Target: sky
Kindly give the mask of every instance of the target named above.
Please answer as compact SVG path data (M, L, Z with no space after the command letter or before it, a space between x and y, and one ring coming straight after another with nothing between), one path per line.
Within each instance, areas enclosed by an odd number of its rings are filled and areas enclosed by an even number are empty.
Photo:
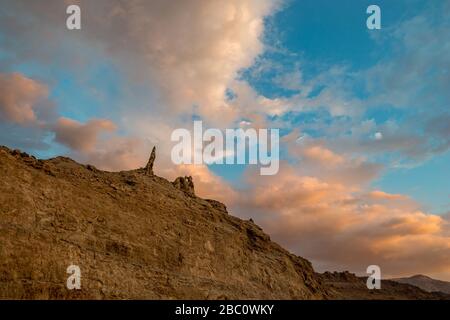
M450 281L450 17L450 1L401 0L379 1L274 0L184 1L143 0L113 1L0 0L0 144L20 149L42 158L64 155L109 171L132 169L144 166L152 146L157 145L156 173L169 179L192 174L198 196L217 199L227 204L230 213L245 219L251 218L278 242L293 252L311 260L316 270L348 270L363 275L368 265L379 265L384 277L423 274ZM170 159L172 144L170 137L175 128L192 128L193 119L202 120L206 127L223 129L244 127L280 129L280 170L275 176L261 176L253 165L174 165ZM66 9L72 3L81 7L81 30L68 30ZM368 30L366 8L373 3L381 8L381 30Z

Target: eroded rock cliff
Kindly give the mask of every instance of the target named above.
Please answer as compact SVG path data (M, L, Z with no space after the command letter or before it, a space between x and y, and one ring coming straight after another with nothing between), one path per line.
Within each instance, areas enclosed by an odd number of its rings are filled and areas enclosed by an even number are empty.
M156 154L154 149L146 166L132 171L106 172L89 165L84 166L68 158L60 157L48 160L39 160L22 152L0 146L0 299L449 299L449 294L430 293L413 286L392 281L382 281L382 290L368 290L363 279L349 273L315 273L310 262L290 253L274 242L252 221L244 221L229 214L225 205L215 200L198 198L195 194L194 183L191 177L180 177L171 182L153 174L153 165ZM81 290L67 290L67 267L77 265L81 272Z
M328 292L308 261L290 253L275 243L255 224L229 215L224 205L214 200L206 200L195 196L193 182L189 177L179 178L172 183L153 174L154 152L145 168L114 173L101 171L92 166L81 165L68 158L60 157L48 160L38 160L24 153L0 147L0 298L37 299L103 299L214 299L320 299L328 297ZM78 265L81 271L81 290L67 290L66 283L68 276L66 270L69 265Z

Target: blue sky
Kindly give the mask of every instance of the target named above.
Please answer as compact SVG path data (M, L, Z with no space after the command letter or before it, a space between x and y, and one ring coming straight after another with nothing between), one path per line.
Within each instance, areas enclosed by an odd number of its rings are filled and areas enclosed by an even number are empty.
M432 3L421 1L378 1L377 3L382 9L382 30L369 30L365 27L367 15L362 14L373 1L288 1L286 8L278 13L268 21L272 33L267 34L266 41L276 48L266 54L265 59L290 68L301 62L304 78L314 78L322 70L337 65L344 66L351 72L362 72L383 61L389 61L396 53L396 42L386 34L408 20L421 15L427 10L440 10L438 1ZM450 170L449 153L447 152L410 166L399 168L395 166L387 167L382 177L373 183L373 185L393 193L407 194L423 203L427 209L435 213L448 213L450 201ZM275 87L270 79L279 76L278 72L270 70L262 80L260 76L250 80L259 93L273 97L290 96L291 91ZM381 106L377 109L368 110L363 120L373 119L378 123L389 121L399 121L411 110L402 110L389 105ZM365 92L356 82L352 94L362 98L370 96L372 92ZM303 114L295 124L301 125L302 120L308 119L308 115ZM382 153L373 157L383 157Z

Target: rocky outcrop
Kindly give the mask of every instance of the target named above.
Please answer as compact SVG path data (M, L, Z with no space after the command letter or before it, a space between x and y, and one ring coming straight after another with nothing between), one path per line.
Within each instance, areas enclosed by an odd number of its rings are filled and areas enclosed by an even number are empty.
M228 213L226 206L222 203L218 201L210 199L206 199L207 202L214 208L218 210L223 212L224 213Z
M184 177L177 177L173 183L174 186L189 195L195 195L194 185L193 180L191 176L186 176Z
M153 176L154 175L153 168L154 163L156 156L156 147L154 146L151 152L151 154L147 164L145 168L144 167L145 174L149 176Z

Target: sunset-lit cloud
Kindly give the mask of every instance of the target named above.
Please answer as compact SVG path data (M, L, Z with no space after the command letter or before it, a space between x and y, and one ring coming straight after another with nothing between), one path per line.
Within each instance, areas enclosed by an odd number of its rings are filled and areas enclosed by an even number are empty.
M102 119L93 119L85 124L80 123L77 121L62 117L58 119L57 123L54 127L55 139L58 142L63 144L76 151L90 151L95 148L98 137L102 132L110 132L115 130L116 126L111 121Z
M251 191L241 198L232 209L243 217L255 219L275 240L287 245L289 249L312 260L314 265L321 271L338 269L343 270L352 270L360 274L364 274L366 267L372 264L379 265L387 277L416 273L424 273L448 279L450 275L450 222L443 217L423 212L418 206L401 195L394 195L375 190L366 194L362 189L346 187L345 181L340 184L300 175L295 169L286 164L281 168L278 176L264 179L254 173L249 179ZM427 259L432 259L434 263L427 263Z
M26 21L13 22L21 27L16 31L28 39L31 30L24 31L25 28L32 28L34 23L42 25L49 33L33 32L38 39L49 35L62 41L60 52L70 56L74 55L66 50L69 41L91 44L115 60L120 70L126 74L131 80L152 88L158 102L153 108L170 115L196 113L217 124L236 120L238 111L226 100L226 91L236 80L239 70L251 66L257 56L263 52L262 38L264 27L264 18L273 13L282 1L257 0L243 1L236 0L226 1L191 0L179 2L134 0L121 2L100 1L87 1L79 0L79 4L83 9L84 27L88 32L82 34L82 40L78 37L73 38L56 26L60 21L53 13L59 11L64 12L66 3L59 1L50 1L44 6L17 1L11 1L9 6L24 14L31 13L26 7L32 10L34 16ZM49 52L41 52L35 57L45 61ZM83 53L75 58L77 64L85 58ZM15 49L20 52L23 48L18 43ZM13 24L12 19L8 19L3 24ZM36 20L39 15L46 18L41 21Z
M4 0L5 9L0 15L0 143L48 157L64 153L80 162L93 164L100 169L115 171L144 167L153 146L158 147L154 173L172 180L179 176L192 175L198 196L224 201L231 214L253 219L277 241L295 253L310 259L319 270L349 269L362 274L370 263L380 265L384 274L393 276L425 273L450 280L450 228L447 211L432 205L437 200L448 203L448 191L443 201L442 190L448 190L446 163L450 146L449 113L450 53L448 12L450 1L441 1L420 12L413 10L401 18L389 20L379 33L369 32L346 16L337 3L328 2L320 18L298 10L304 22L285 13L305 4L301 1L237 0L224 1L194 0L181 1L147 0L112 1L106 0L76 0L82 11L82 30L68 31L63 22L68 1L38 1ZM204 165L173 165L170 159L172 131L177 128L191 129L193 119L200 119L210 128L281 128L281 166L278 176L262 177L249 165L237 178L234 166L221 169ZM433 194L425 196L426 205L414 198L425 190ZM419 171L411 183L405 179L414 167ZM317 19L326 26L320 30L304 26L315 25ZM342 13L344 25L335 20L334 12ZM434 171L441 180L428 178ZM420 168L431 162L432 169ZM402 174L400 179L391 172Z

